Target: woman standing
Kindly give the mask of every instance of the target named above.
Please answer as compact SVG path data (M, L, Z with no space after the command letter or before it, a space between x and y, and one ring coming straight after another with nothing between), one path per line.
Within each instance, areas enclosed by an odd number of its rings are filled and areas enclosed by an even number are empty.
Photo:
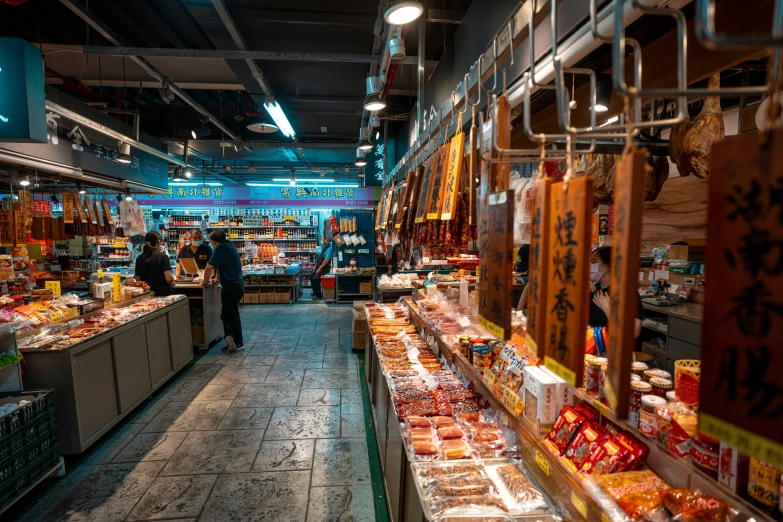
M168 256L160 251L161 238L156 232L148 232L145 236L145 242L142 253L136 260L135 269L135 274L136 278L147 283L156 296L166 296L172 294L172 288L176 283L172 270Z

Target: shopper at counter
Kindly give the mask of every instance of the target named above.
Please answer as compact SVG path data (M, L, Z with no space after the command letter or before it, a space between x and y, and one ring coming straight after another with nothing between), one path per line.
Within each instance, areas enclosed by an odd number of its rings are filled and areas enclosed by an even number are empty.
M142 253L136 258L135 267L135 277L140 280L146 282L156 296L167 296L172 294L172 286L177 285L173 274L168 256L160 250L161 244L161 238L156 232L148 232L145 236L145 241Z
M610 313L611 303L609 291L609 285L611 281L610 271L611 257L611 247L607 246L597 248L591 253L590 282L591 297L588 326L599 327L607 326ZM644 315L644 309L640 298L638 298L637 315L635 321L635 337L639 336Z
M221 303L222 307L221 318L223 322L226 345L225 351L233 352L243 348L243 337L241 321L239 310L239 304L244 294L244 286L242 273L241 258L235 246L227 238L224 230L214 230L209 237L214 251L204 271L202 285L209 285L212 272L216 271L219 282L222 286L221 295Z
M205 269L213 253L211 247L203 242L203 237L200 229L192 229L190 236L191 244L182 247L179 252L177 257L178 261L176 268L176 278L181 277L183 268L179 260L189 258L194 259L197 266L201 271Z

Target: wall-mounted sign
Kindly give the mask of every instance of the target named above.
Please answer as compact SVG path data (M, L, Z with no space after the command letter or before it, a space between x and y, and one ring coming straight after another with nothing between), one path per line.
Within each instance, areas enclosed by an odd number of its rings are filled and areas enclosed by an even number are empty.
M396 148L394 139L386 139L381 138L376 140L371 140L373 148L366 153L365 157L367 164L364 169L365 178L364 179L366 186L382 186L384 182L384 164L386 167L386 174L390 173L394 166L396 158L395 153Z
M138 204L160 206L204 206L209 205L232 206L279 206L338 207L372 207L376 204L374 187L349 188L343 187L260 187L238 186L218 186L200 185L198 186L169 186L165 195L142 195L138 197Z
M0 142L46 142L44 83L41 51L21 38L0 38Z

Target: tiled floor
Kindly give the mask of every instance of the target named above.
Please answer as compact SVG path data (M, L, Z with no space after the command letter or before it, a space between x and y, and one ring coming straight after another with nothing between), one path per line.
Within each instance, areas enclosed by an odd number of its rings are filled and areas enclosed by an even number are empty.
M350 347L352 309L302 301L295 305L251 305L242 308L246 350L231 355L212 349L155 399L150 401L53 489L19 520L31 521L108 522L162 520L213 522L218 521L375 521L375 513L367 435L357 360ZM375 484L376 494L382 495L382 485Z

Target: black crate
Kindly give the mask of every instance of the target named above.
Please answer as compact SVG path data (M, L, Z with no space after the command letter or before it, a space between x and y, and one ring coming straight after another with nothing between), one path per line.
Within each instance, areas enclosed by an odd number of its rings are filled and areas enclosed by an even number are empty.
M58 465L59 461L59 444L56 444L39 453L37 457L31 461L10 479L0 482L0 513L2 513L8 506L14 502L24 493Z
M58 427L55 425L47 431L41 434L35 439L31 441L13 454L0 462L0 489L4 488L8 483L12 483L18 479L19 475L24 473L27 468L52 449L59 450L59 444Z
M34 419L29 421L0 442L0 469L2 469L5 461L16 455L28 445L43 435L49 432L53 428L57 428L55 411L50 411L38 416Z
M0 450L7 437L13 437L18 430L24 429L26 424L55 411L55 406L53 394L51 389L45 389L41 390L33 390L18 392L0 392L0 399L11 397L19 397L25 395L35 396L35 399L29 403L0 419Z

